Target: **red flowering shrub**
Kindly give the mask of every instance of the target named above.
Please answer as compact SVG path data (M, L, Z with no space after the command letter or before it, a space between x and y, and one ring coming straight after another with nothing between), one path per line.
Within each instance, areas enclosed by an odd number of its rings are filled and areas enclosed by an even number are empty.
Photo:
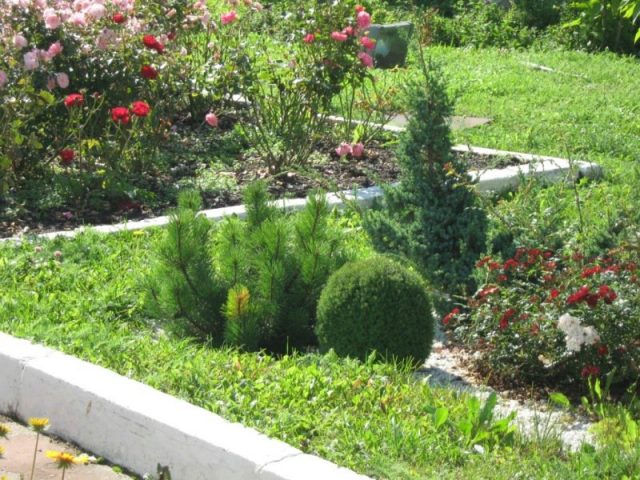
M536 248L518 249L514 257L503 261L486 257L477 263L477 271L486 281L471 299L467 301L468 310L462 314L458 308L443 318L443 324L472 349L478 349L481 355L480 367L496 378L525 385L532 383L551 384L579 381L583 377L602 376L614 371L615 382L630 382L636 380L640 373L640 286L636 272L638 251L620 249L600 258L586 259L579 253L567 256Z

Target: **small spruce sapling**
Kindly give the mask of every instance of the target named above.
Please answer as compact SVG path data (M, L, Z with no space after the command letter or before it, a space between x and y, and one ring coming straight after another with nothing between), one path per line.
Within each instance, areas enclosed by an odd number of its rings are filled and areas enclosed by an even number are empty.
M475 262L486 246L486 216L469 184L466 166L451 153L450 129L446 118L452 115L453 105L447 95L444 81L439 67L429 59L425 62L421 54L422 75L408 84L407 91L409 122L400 142L397 154L400 170L400 184L396 187L386 186L382 208L365 213L365 227L378 251L401 253L416 263L434 287L450 294L463 294L473 289L472 273Z

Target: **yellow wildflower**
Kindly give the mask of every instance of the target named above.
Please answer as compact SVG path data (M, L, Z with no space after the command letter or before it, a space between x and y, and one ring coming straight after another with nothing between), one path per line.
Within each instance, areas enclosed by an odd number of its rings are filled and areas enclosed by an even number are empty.
M2 424L0 424L0 438L6 438L9 432L10 432L10 428L6 425Z
M2 456L3 456L5 452L5 448L2 446L0 446L0 458L2 458Z
M59 467L65 469L77 464L84 464L88 463L88 457L85 455L81 455L77 457L70 453L65 452L55 451L50 450L45 453L47 457L54 461Z
M39 433L43 431L48 427L49 423L49 419L47 418L41 417L43 418L37 417L31 417L28 421L29 425L37 432Z

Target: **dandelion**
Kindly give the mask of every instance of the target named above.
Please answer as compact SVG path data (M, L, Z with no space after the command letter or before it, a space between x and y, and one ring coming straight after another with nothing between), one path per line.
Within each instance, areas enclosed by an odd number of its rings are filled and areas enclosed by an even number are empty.
M0 445L0 458L2 458L5 452L5 448L4 447Z
M0 424L0 438L4 438L6 439L9 432L11 431L9 427L3 424Z
M33 480L35 468L36 458L38 446L39 437L42 432L49 426L49 419L44 417L32 417L28 419L28 422L31 427L36 433L36 439L31 469L30 480Z
M87 464L89 460L87 455L74 456L73 454L65 452L55 451L51 450L46 452L45 454L48 458L52 460L57 464L58 468L62 469L62 480L64 480L66 470L71 467L75 465L83 464L83 465Z

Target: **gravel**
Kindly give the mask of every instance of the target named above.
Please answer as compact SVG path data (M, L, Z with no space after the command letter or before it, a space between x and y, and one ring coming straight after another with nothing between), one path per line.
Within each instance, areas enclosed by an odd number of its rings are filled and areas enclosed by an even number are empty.
M510 399L497 392L499 400L495 410L495 416L502 418L507 416L512 412L516 412L515 424L524 435L534 440L543 441L558 438L566 450L577 451L583 443L594 444L594 439L589 430L593 423L587 418L581 415L556 408L543 401L529 400L525 402L520 400ZM436 333L436 340L433 346L432 353L418 373L433 386L443 386L472 394L483 400L489 396L493 389L480 383L465 366L472 360L470 356L449 344L444 334L438 329Z

